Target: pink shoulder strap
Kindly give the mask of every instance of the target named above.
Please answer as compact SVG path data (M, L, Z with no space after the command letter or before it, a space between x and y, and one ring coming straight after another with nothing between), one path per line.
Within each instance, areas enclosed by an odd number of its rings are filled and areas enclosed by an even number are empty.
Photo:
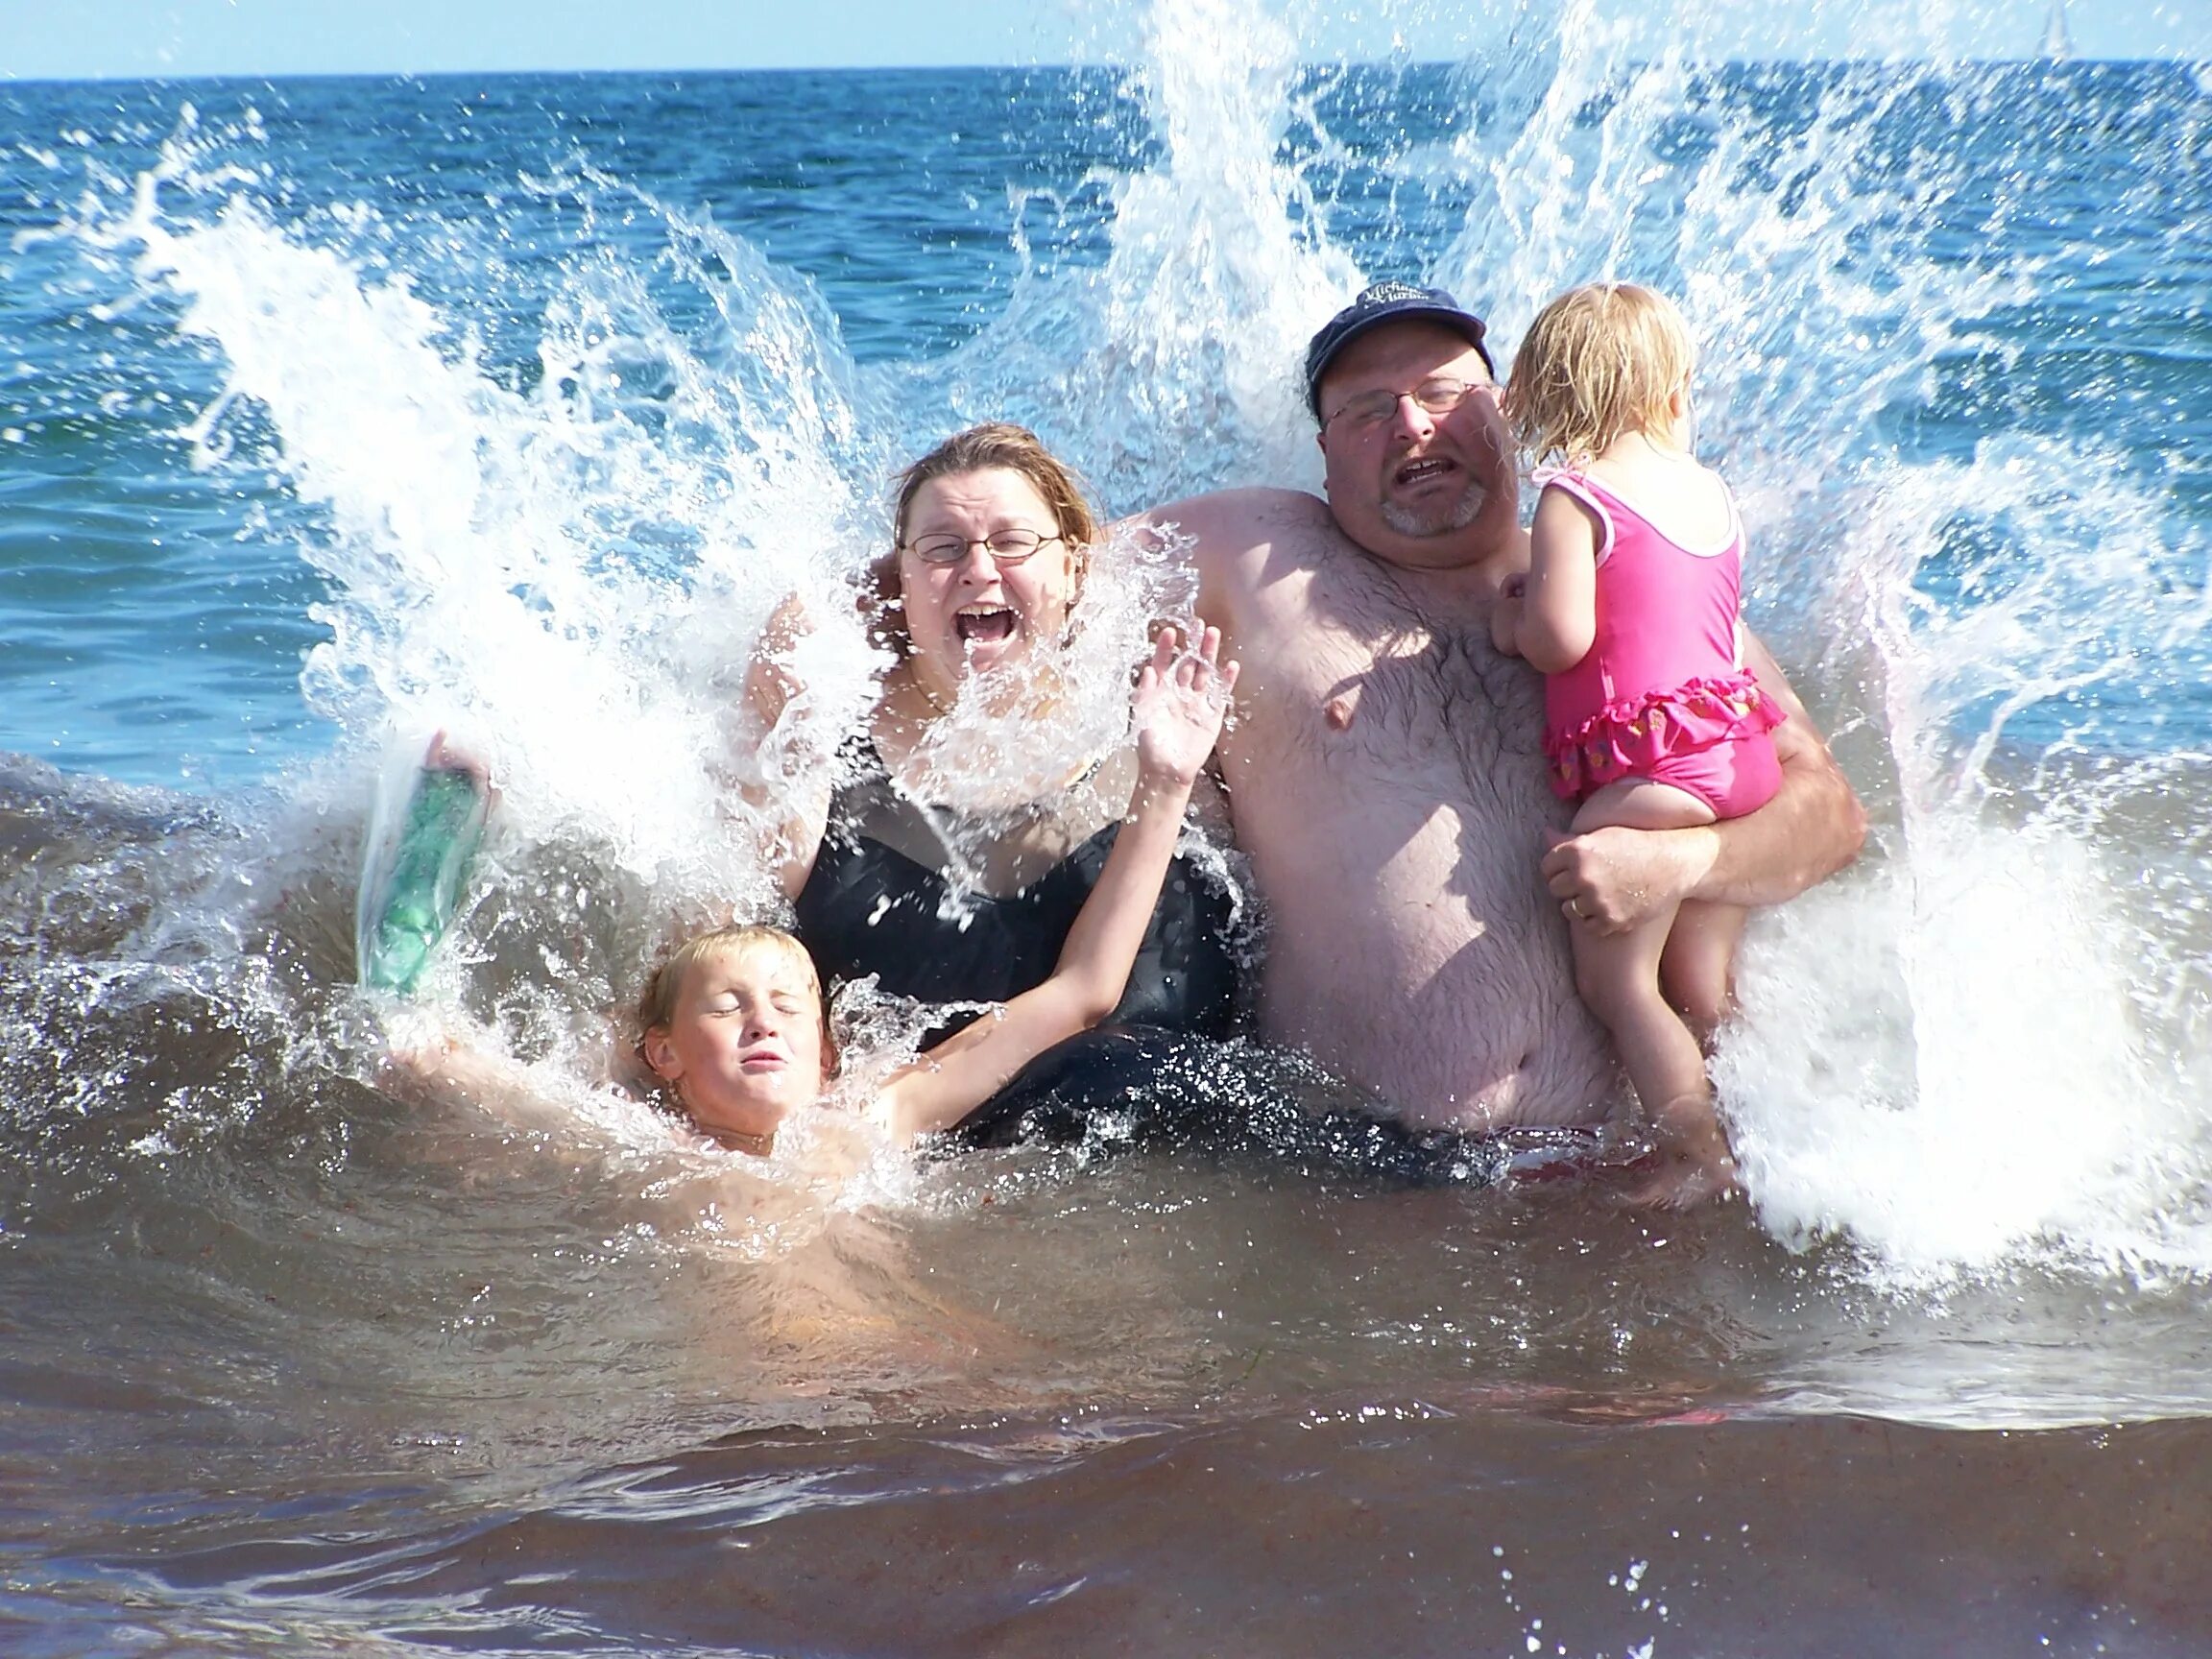
M1566 468L1548 468L1535 470L1530 480L1541 489L1557 488L1588 509L1598 520L1600 532L1595 557L1595 564L1603 565L1615 544L1615 523L1607 499L1599 487L1577 472Z

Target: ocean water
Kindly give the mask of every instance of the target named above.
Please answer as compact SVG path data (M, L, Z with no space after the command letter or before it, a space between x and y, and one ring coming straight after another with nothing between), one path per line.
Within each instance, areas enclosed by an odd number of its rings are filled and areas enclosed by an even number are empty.
M2178 64L1935 62L1903 24L1853 64L1710 65L1686 10L1670 43L1534 0L1458 64L1315 65L1285 14L1245 0L1161 6L1134 69L0 85L0 1646L21 1652L2201 1654L2212 1642L2202 1542L2212 1531L2212 69ZM1365 278L1440 281L1489 317L1505 348L1559 286L1611 274L1676 292L1701 334L1700 445L1745 504L1750 614L1831 734L1875 822L1858 867L1753 926L1718 1072L1753 1201L1679 1218L1621 1216L1565 1187L1400 1190L1292 1161L1040 1148L912 1165L807 1123L768 1167L690 1154L584 1082L596 1035L668 916L766 889L724 812L727 714L752 639L785 591L827 590L882 544L890 473L948 429L997 415L1034 424L1118 513L1227 484L1318 482L1294 373L1307 334ZM526 1122L413 1104L379 1085L380 1012L351 990L350 884L378 782L442 727L493 757L504 790L483 885L430 992L538 1066L548 1104ZM814 665L826 697L864 695L865 651L830 637Z

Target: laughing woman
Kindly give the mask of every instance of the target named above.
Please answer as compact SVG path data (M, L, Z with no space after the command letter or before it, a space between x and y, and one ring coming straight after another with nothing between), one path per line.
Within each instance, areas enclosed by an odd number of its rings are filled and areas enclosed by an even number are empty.
M778 848L800 935L830 982L875 974L880 991L928 1003L1004 1002L1045 981L1107 859L1135 777L1136 747L1125 730L1093 753L1039 754L1036 734L1082 728L1053 706L1071 693L1060 666L1076 625L1097 527L1073 475L1025 428L991 422L957 434L905 469L895 502L895 549L878 568L874 626L894 656L866 722L800 800L785 799ZM1221 1035L1237 1000L1231 899L1216 878L1176 858L1122 999L1108 1024L1049 1050L963 1126L971 1139L996 1143L1027 1132L1069 1133L1090 1109L1144 1089L1180 1033ZM747 698L759 733L775 732L800 690L786 663L803 620L787 607L747 675Z

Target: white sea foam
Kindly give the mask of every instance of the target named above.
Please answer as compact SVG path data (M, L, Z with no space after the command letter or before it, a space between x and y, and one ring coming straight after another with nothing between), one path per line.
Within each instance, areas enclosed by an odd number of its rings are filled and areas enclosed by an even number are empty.
M1899 791L1873 867L1765 920L1743 968L1746 1020L1718 1066L1764 1218L1786 1238L1848 1235L1892 1271L1916 1280L2032 1255L2097 1262L2150 1275L2212 1272L2212 1217L2200 1190L2212 1130L2202 1104L2206 1051L2200 1005L2208 923L2201 831L2165 809L2172 783L2201 773L2202 757L2175 753L2134 761L2082 754L2085 714L2049 735L2014 736L2012 726L2079 691L2118 680L2154 689L2163 672L2139 642L2202 624L2171 616L2173 552L2157 539L2155 503L2076 452L2010 441L1987 445L1970 466L1888 469L1855 492L1863 519L1839 549L1859 569L1880 671L1871 689ZM1925 587L1961 517L2007 523L2018 534L1986 572L1949 573L1960 589L1945 603Z

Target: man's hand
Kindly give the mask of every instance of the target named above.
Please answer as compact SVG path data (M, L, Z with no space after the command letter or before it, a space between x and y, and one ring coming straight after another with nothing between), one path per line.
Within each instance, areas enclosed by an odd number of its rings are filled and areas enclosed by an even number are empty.
M1737 1169L1722 1142L1717 1155L1696 1155L1678 1149L1658 1149L1625 1167L1628 1184L1619 1191L1614 1201L1623 1209L1634 1211L1686 1211L1715 1199L1726 1203L1743 1194Z
M1575 835L1560 833L1540 865L1546 883L1571 921L1601 934L1619 934L1692 896L1718 855L1718 840L1710 827L1666 830L1605 827Z

